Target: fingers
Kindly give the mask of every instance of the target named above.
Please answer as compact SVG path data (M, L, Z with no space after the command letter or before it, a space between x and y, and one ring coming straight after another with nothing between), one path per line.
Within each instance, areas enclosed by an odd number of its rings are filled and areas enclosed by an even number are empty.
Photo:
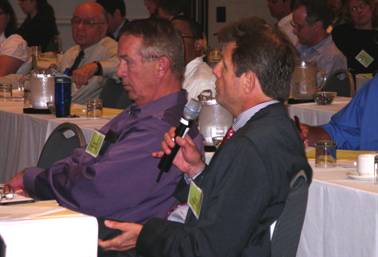
M79 88L84 85L88 84L89 79L94 76L95 73L97 69L97 65L93 63L89 63L91 64L86 64L75 70L72 75L73 80L78 88Z
M143 225L137 224L124 222L108 221L108 220L104 222L106 226L113 229L118 229L122 231L121 234L109 240L99 240L98 242L100 247L101 247L105 250L110 250L123 251L131 249L135 247L137 239L139 235Z

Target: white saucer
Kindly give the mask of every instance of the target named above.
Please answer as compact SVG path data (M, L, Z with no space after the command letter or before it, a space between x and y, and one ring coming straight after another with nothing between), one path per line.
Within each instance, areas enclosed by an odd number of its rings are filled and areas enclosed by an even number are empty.
M353 171L355 172L351 172L347 173L347 176L352 179L356 180L365 181L373 181L374 179L374 175L359 175L357 172Z

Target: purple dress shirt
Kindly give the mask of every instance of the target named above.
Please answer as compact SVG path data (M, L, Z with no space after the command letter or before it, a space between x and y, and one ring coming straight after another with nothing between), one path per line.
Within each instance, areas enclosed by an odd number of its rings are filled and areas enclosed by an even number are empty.
M159 183L155 182L159 172L157 167L159 160L151 156L152 152L160 149L164 133L171 127L177 125L187 99L184 90L161 98L141 107L132 105L112 120L100 130L103 134L108 134L110 130L116 138L113 143L108 142L104 144L99 156L95 158L86 153L84 149L76 149L70 157L57 162L49 169L31 168L26 169L24 180L25 189L31 196L44 199L49 198L56 199L62 206L97 217L136 222L143 222L152 217L165 217L175 201L172 195L181 176L179 170L173 165L169 173L164 173ZM191 136L197 137L197 143L200 139L197 129L191 129Z

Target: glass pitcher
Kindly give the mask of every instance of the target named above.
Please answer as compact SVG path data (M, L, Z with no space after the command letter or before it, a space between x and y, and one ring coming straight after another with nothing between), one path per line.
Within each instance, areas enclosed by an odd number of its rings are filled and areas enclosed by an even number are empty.
M321 90L324 86L326 79L325 73L321 71L317 68L316 64L311 62L300 61L295 67L292 77L290 91L290 98L294 99L307 100L313 99L313 95L317 92Z

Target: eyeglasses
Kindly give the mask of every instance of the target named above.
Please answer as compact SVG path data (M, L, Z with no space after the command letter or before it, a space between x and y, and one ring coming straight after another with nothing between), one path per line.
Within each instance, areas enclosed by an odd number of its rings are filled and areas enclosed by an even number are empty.
M91 19L82 19L77 17L73 17L71 20L71 25L74 26L78 26L82 23L84 27L94 27L96 25L105 24L105 22L99 22L95 20Z
M350 7L350 11L353 12L355 12L363 10L369 5L364 2L361 2L361 3L355 6Z
M3 185L1 189L0 187L0 201L4 199L7 200L13 199L15 197L15 193L13 188L9 185Z

